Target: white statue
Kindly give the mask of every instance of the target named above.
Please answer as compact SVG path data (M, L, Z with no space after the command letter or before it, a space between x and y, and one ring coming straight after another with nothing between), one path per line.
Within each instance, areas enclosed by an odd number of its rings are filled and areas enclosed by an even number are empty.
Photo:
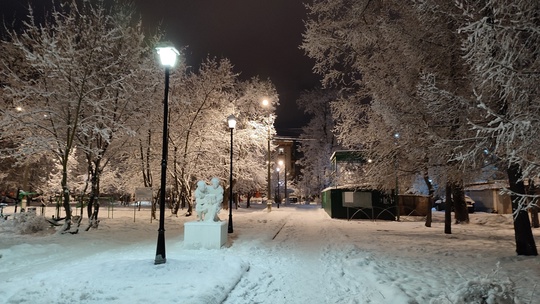
M208 193L214 195L217 201L216 200L215 205L216 211L214 221L220 221L218 214L220 211L222 206L224 190L220 184L220 182L219 178L215 177L214 176L211 180L211 187L207 188Z
M205 198L207 190L207 186L205 182L201 180L197 182L197 187L195 191L195 202L196 204L195 209L197 213L197 218L200 222L202 220L204 216L207 212L206 200Z
M218 214L221 209L221 205L223 200L223 188L219 184L220 182L218 178L214 177L211 181L213 185L209 188L206 182L201 180L197 182L197 187L195 191L195 199L196 205L195 209L197 213L198 221L204 221L208 222L213 221L220 221Z

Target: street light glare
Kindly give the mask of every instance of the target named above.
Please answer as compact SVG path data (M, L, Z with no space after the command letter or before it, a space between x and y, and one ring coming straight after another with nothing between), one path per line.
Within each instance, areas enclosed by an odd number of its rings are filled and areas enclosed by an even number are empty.
M269 103L268 99L264 99L262 102L263 107L264 106L268 106L269 104Z
M179 54L178 50L175 49L177 48L171 47L159 47L155 49L157 50L157 52L160 57L161 64L164 66L168 67L172 67L175 65L177 57Z
M234 129L236 125L236 119L234 115L232 113L227 119L229 128L232 129Z

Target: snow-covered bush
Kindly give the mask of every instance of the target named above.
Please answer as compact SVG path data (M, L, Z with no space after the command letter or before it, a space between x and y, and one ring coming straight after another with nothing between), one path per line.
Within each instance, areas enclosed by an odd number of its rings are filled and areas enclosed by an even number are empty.
M13 217L14 227L16 232L22 234L29 234L39 232L48 229L50 225L43 216L38 216L32 212L26 212L24 213L20 213Z
M498 275L500 268L499 264L497 267L492 273L485 276L468 280L465 279L462 283L458 284L453 292L437 299L433 299L432 304L436 303L469 304L511 304L520 303L516 298L516 288L514 283L505 276Z
M515 286L510 280L506 279L502 281L493 280L489 278L483 278L479 279L471 280L458 285L457 290L450 298L452 303L475 303L482 304L480 303L495 304L511 304L515 303Z

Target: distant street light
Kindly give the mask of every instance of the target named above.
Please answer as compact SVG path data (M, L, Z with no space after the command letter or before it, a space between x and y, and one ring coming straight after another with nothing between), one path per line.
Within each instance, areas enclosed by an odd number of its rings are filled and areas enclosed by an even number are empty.
M236 125L236 119L234 115L230 115L227 119L229 128L230 130L230 169L229 188L230 192L229 193L229 214L228 229L228 233L233 233L232 207L233 197L233 131Z
M173 47L160 47L156 49L160 57L161 64L165 67L165 83L164 98L163 131L162 150L161 173L160 198L160 211L158 235L156 254L154 265L166 263L165 240L164 217L165 209L166 175L168 152L168 102L169 80L170 68L174 66L179 52Z
M280 168L278 167L276 168L277 176L277 190L276 199L277 207L279 210L280 202L280 183L279 178Z
M271 198L271 158L270 143L271 139L270 132L270 118L267 125L267 179L267 207L268 211L271 211L271 205L272 207ZM270 104L267 98L262 101L262 106L266 107Z
M396 216L396 220L400 222L400 214L399 193L398 172L398 159L397 150L396 150L394 162L395 176L395 189L396 211L397 209ZM398 142L399 137L400 139L400 134L398 133L394 133L393 138L394 136L394 143L397 148Z
M283 160L279 160L279 162L278 162L280 166L283 166L284 170L284 193L285 205L287 206L288 201L287 184L287 167L284 161ZM279 205L278 206L279 208Z

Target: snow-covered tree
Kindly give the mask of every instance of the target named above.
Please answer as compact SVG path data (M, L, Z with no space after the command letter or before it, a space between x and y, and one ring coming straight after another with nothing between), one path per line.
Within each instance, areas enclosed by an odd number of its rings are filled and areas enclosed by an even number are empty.
M388 183L388 177L394 175L396 162L400 163L400 173L405 176L421 172L425 167L425 153L428 144L419 144L424 128L418 128L418 117L423 115L418 109L415 93L424 58L422 53L418 51L418 45L421 40L418 21L414 17L412 8L407 1L401 2L349 1L329 0L327 1L315 1L310 7L310 17L306 23L306 30L302 47L310 57L316 59L315 70L324 76L323 84L327 86L336 86L342 89L341 98L332 103L332 109L336 123L336 135L340 143L345 147L356 150L363 150L366 157L372 159L372 178L375 185L390 189L394 183ZM394 134L400 133L399 147L395 143Z
M392 157L397 162L400 172L419 173L423 171L427 181L429 172L445 172L446 177L440 176L459 190L468 176L462 173L480 171L487 155L507 166L509 179L513 193L524 196L523 177L533 179L539 175L534 150L538 148L536 134L538 106L536 101L538 76L534 69L538 64L538 18L534 12L538 11L538 4L530 1L458 1L456 5L442 1L387 2L317 1L310 7L314 16L308 23L303 47L310 56L316 59L316 70L324 74L326 83L346 87L345 107L335 107L338 137L342 143L368 146L375 155L383 156L390 151L392 156L381 160L389 168ZM528 254L536 252L526 212L516 202L516 236L518 252ZM390 132L400 133L392 148ZM370 98L369 106L362 108L362 98ZM462 198L462 190L446 192ZM366 125L356 123L369 116ZM358 141L346 134L357 135Z
M302 183L303 195L307 197L315 196L319 196L322 190L330 185L331 177L330 157L337 147L337 142L333 133L334 125L334 121L331 111L331 103L338 98L338 94L336 90L324 90L318 89L316 90L304 92L297 101L298 106L310 117L309 122L302 129L302 133L300 136L301 145L299 150L302 154L302 158L296 162L301 166Z
M102 0L95 4L85 1L81 3L75 1L53 6L50 19L46 18L42 25L37 22L32 10L22 32L12 31L4 43L11 52L2 60L5 83L3 89L9 102L23 110L15 111L8 108L2 117L9 117L10 124L2 124L20 139L16 156L45 153L52 154L62 165L62 189L67 220L71 219L68 167L69 159L76 144L85 153L90 164L89 173L94 178L107 162L104 158L112 139L131 132L125 124L127 119L137 120L137 104L145 101L137 98L132 82L136 77L137 66L148 51L144 44L141 29L131 10L113 5L108 9Z
M464 81L453 64L460 64L454 59L459 57L459 41L450 30L457 27L451 18L441 19L433 25L422 22L417 10L418 1L401 1L397 2L322 0L307 6L310 11L302 47L310 57L316 60L314 70L324 76L323 85L341 88L341 98L331 104L336 126L336 135L340 144L350 149L359 150L372 161L368 168L370 184L387 189L397 188L401 192L410 187L415 175L424 176L429 192L433 193L432 180L449 180L460 183L467 178L463 173L472 171L472 165L455 162L448 162L456 145L453 135L460 134L458 130L464 130L466 107L454 112L448 111L441 117L442 111L434 111L430 98L421 91L427 75L436 75L432 79L444 84L453 95ZM433 178L429 175L443 172L444 176ZM432 170L444 166L446 170Z
M540 18L538 14L540 3L536 1L521 0L517 1L499 0L487 0L485 1L457 1L467 19L460 31L467 36L463 41L464 57L474 78L475 102L481 113L481 117L471 117L470 122L477 133L476 144L473 148L467 151L468 155L481 153L481 150L486 149L500 160L507 169L515 216L516 242L518 255L538 255L531 229L527 210L531 207L527 198L524 184L524 180L534 180L540 178L539 156L540 142L538 135L540 131L540 89L538 85L540 81Z
M99 207L100 177L105 167L109 165L111 161L118 161L126 151L126 144L132 141L141 121L147 118L149 111L140 111L145 108L149 109L147 96L155 92L155 88L159 82L152 48L157 38L153 37L149 40L143 33L140 20L134 18L134 10L129 6L123 6L117 5L108 10L99 7L98 11L103 15L103 19L98 26L94 26L97 36L107 32L107 40L103 41L99 57L95 58L97 66L105 67L95 73L98 75L95 85L93 106L84 113L80 131L77 136L79 145L84 151L88 173L91 184L88 205L88 217L96 226Z
M191 196L192 188L199 179L208 180L213 177L219 177L226 186L229 174L230 136L226 120L229 115L234 114L237 118L237 125L234 131L234 177L239 191L246 192L249 188L260 187L263 180L262 173L264 172L266 144L266 128L263 123L267 115L267 110L260 105L262 98L273 100L273 109L277 103L277 95L273 86L269 81L262 81L256 78L245 81L238 80L238 74L233 71L233 66L229 60L207 59L197 71L189 71L172 86L171 94L170 139L173 162L174 190L180 202L188 205L188 214L191 214Z

